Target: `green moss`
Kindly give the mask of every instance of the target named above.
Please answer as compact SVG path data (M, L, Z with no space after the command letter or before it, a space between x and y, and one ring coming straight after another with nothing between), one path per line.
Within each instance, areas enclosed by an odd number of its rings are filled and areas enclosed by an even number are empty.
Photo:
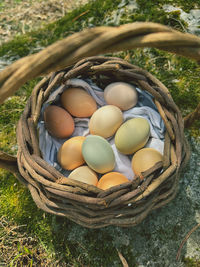
M186 267L200 267L200 261L195 259L189 258L184 258L183 261L184 262Z
M160 8L162 8L162 6L167 4L172 5L176 7L182 8L185 12L189 12L192 9L196 8L198 5L198 1L182 0L178 0L174 1L170 0L158 0L156 1L156 6L158 6ZM155 4L153 1L137 0L137 2L140 6L141 8L144 7L147 9L151 10L152 6L154 6Z
M20 36L16 36L12 41L2 45L0 49L0 56L4 56L8 57L15 56L22 57L28 54L30 50L30 43L34 44L34 39L30 36L27 34L28 35ZM13 54L13 49L16 52L14 53Z
M166 13L162 7L165 3L161 1L155 5L155 3L151 1L147 1L139 0L137 1L138 5L138 8L133 10L133 12L131 8L127 10L126 11L126 6L121 9L118 9L116 13L113 15L121 17L120 18L115 20L111 19L109 23L109 17L113 16L112 12L111 14L107 13L107 17L108 25L115 25L117 20L118 21L117 25L122 24L129 23L137 21L150 22L154 22L163 24L174 28L180 31L184 31L184 27L188 26L187 25L180 17L180 11L175 11L168 13Z
M115 266L117 267L121 265L117 250L121 252L131 267L136 262L135 258L131 252L131 247L119 243L115 244L113 243L112 228L106 229L97 230L93 229L87 229L80 226L74 224L65 219L57 217L52 217L52 227L53 237L52 244L54 244L54 250L62 257L64 262L69 262L75 266L92 266L96 267L101 266Z
M27 83L18 90L14 96L10 97L1 105L0 106L0 141L0 149L8 153L12 154L16 154L17 150L16 130L17 124L18 121L24 109L27 102L27 100L31 93L33 88L37 84L40 79L40 78L31 81Z
M1 130L0 133L0 141L1 139L0 145L0 149L15 155L17 149L16 142L16 123L19 119L20 115L24 108L24 106L22 103L22 99L16 96L14 96L6 101L3 105L0 106L0 118L1 116L0 125Z
M37 210L34 203L31 198L28 190L18 182L14 176L6 172L7 171L0 170L1 179L0 180L0 187L2 192L0 200L0 207L1 205L0 213L0 217L3 216L3 215L7 217L11 220L14 218L15 221L22 224L27 223L29 219L28 218L30 215L34 217L33 213L34 209Z

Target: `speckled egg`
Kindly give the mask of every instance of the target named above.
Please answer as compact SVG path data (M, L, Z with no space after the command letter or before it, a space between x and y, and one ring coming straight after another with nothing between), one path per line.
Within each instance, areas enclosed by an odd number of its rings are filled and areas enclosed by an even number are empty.
M150 132L150 127L149 123L146 119L138 117L125 121L127 122L123 123L117 131L115 137L115 144L120 153L127 154L131 154L144 147L147 142L149 138Z
M102 176L98 182L97 187L101 189L105 190L111 187L128 182L130 181L122 174L118 172L111 172L109 173L108 173Z
M96 186L98 181L97 175L92 169L87 166L82 166L73 170L68 177L69 178L82 182L92 185Z
M89 117L96 111L97 107L97 105L95 101L92 96L87 93L84 89L78 88L68 88L62 93L61 98L61 103L64 108L72 115L76 117L80 117L81 118L85 117Z
M85 162L85 161L82 155L82 146L85 139L85 137L81 136L76 136L69 139L65 142L63 144L60 148L57 155L57 159L62 168L68 170L72 170L84 164Z
M53 136L59 138L66 138L72 135L72 134L74 130L74 121L71 115L64 109L58 106L54 105L49 105L44 111L44 120L45 126L48 132Z
M115 165L115 158L114 153L108 141L100 136L94 135L88 135L83 143L82 149L82 153L83 155L85 162L86 160L87 165L95 171L99 173L105 173L110 171L114 169Z
M123 121L123 115L120 109L117 107L113 105L105 105L94 112L94 113L90 119L89 123L89 127L90 133L94 135L98 135L103 137L106 138L110 137L115 134L115 133L122 123Z
M147 170L152 167L158 162L163 161L163 157L161 153L155 149L151 148L144 148L142 149L141 149L134 154L132 160L132 168L135 174L136 175L140 176L142 179L142 175L141 173Z
M105 88L104 93L104 98L107 104L114 105L118 107L122 110L124 111L129 109L133 107L137 104L138 98L138 94L135 87L133 85L123 82L115 82L110 84Z

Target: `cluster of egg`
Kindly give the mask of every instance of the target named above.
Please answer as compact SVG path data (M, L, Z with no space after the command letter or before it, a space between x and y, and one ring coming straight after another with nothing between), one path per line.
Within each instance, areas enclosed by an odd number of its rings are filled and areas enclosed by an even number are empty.
M107 104L97 110L97 105L95 101L85 90L78 88L70 88L63 92L61 96L61 101L62 107L52 105L46 108L44 114L44 119L46 127L50 134L58 138L67 138L71 136L74 130L74 117L82 118L87 117L91 117L88 125L90 133L87 137L77 136L69 138L60 148L57 155L57 159L62 168L71 171L69 178L93 185L105 190L113 186L127 182L129 181L123 174L113 171L115 164L115 158L114 153L109 143L106 139L114 136L115 140L115 145L119 152L128 155L134 154L132 160L132 168L135 174L142 177L141 173L152 166L157 162L162 160L162 156L158 151L148 148L143 148L149 139L150 131L150 127L148 121L143 118L133 118L123 122L123 111L127 110L133 107L137 104L138 97L136 89L132 85L121 82L116 82L107 86L104 91L104 98ZM103 176L98 180L99 174Z

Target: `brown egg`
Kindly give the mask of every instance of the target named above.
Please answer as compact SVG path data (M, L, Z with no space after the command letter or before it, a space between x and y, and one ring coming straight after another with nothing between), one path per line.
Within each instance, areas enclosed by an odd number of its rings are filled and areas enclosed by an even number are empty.
M132 162L132 168L135 174L136 175L140 176L141 179L143 179L142 172L143 172L154 166L157 162L162 161L163 161L163 157L161 153L156 150L152 148L144 148L139 150L133 155Z
M122 174L118 172L111 172L109 173L108 173L102 176L99 181L97 185L98 188L105 190L111 187L128 182L130 181Z
M44 118L45 126L47 130L51 135L56 137L59 138L66 138L73 134L74 128L74 121L71 115L64 109L58 106L54 105L51 105L47 107L44 112Z
M72 115L76 117L81 117L79 118L86 117L90 117L97 109L97 105L95 101L92 97L92 96L87 93L84 89L76 88L69 88L62 93L61 98L61 102L63 107Z
M76 136L67 140L60 148L57 155L57 159L62 168L68 170L72 170L84 164L85 162L85 161L82 155L82 146L83 142L85 139L85 137L81 136Z

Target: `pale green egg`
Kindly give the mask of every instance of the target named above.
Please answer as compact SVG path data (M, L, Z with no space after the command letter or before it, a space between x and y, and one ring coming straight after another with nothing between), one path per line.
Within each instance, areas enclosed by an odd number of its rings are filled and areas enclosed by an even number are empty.
M131 154L135 152L145 146L149 138L150 132L150 127L149 123L146 119L138 117L139 118L134 118L129 120L122 124L118 130L117 131L115 137L115 144L117 148L121 153L126 154Z
M99 173L105 173L110 171L114 169L115 165L115 158L114 153L110 145L107 140L100 136L94 135L88 135L82 145L82 154L85 160L89 167Z

